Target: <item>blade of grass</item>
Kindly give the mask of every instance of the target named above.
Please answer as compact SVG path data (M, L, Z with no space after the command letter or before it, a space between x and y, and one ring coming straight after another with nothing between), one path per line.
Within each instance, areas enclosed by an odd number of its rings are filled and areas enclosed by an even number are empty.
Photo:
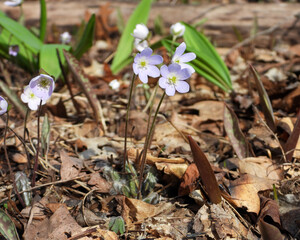
M249 144L247 140L241 130L239 126L238 118L237 117L232 109L225 103L224 106L224 126L225 130L234 150L237 155L239 159L250 157Z
M93 14L90 18L79 41L77 45L76 43L75 51L74 49L73 55L78 59L92 46L94 37L95 21L95 14Z
M44 0L40 0L40 30L39 37L42 42L44 42L46 34L47 22L47 16L46 1Z
M199 172L203 185L208 196L210 201L215 204L217 204L221 202L221 192L218 185L217 181L211 166L205 155L201 149L195 141L191 136L188 136L188 138L191 149L193 156L193 158Z
M259 94L260 102L261 107L267 123L271 130L274 131L276 130L276 126L275 121L273 110L270 100L266 91L260 78L260 77L255 69L251 64L250 66L250 70L252 73L256 84L257 90Z

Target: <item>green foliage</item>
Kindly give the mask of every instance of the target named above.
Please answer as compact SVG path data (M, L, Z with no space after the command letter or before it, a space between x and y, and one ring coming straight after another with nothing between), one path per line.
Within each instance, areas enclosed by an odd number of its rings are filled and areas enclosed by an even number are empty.
M59 61L57 56L56 49L58 49L60 54L60 57L62 60L63 65L66 61L63 55L62 49L63 50L64 49L68 51L72 48L71 47L67 45L57 44L44 44L41 49L39 57L39 68L40 68L44 69L47 73L51 75L56 79L60 76L61 72Z
M109 225L109 229L113 231L117 234L123 234L125 231L125 223L122 217L120 216L116 217L112 217L110 220Z
M116 53L111 66L111 69L114 74L118 73L121 70L133 60L132 56L131 55L133 48L133 43L134 39L131 35L136 25L142 23L146 24L148 19L149 14L152 0L142 0L133 13L127 23L125 30L124 30L119 42Z
M74 51L73 55L78 59L92 46L94 37L95 21L95 15L93 14L89 20L80 39L77 44Z
M46 1L44 0L40 0L40 30L39 37L42 42L44 42L45 36L46 36L47 20L47 16Z
M229 72L225 64L218 54L213 46L207 38L202 34L198 32L195 28L188 24L183 23L186 28L185 32L183 36L185 42L187 46L187 50L195 53L197 57L191 64L194 68L196 72L204 77L209 81L223 89L223 90L228 91L232 89L232 86Z
M19 240L19 237L14 224L8 215L1 209L0 210L0 233L6 238L4 239L11 240Z

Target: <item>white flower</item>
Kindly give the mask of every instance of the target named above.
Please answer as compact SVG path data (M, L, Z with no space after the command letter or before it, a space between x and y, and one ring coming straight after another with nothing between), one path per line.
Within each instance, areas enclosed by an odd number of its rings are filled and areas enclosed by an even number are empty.
M60 35L60 39L62 43L62 44L66 44L70 42L72 37L69 33L70 32L65 32Z
M0 97L0 115L2 115L7 112L8 104L6 100L1 96Z
M187 69L190 73L191 74L195 72L194 68L186 63L191 61L195 59L196 58L196 54L192 52L191 52L184 54L183 54L186 48L186 45L183 41L176 49L174 54L172 58L172 63L176 63L180 65L182 69Z
M141 40L137 38L135 38L134 43L135 48L140 52L141 52L146 48L148 47L148 43L147 40Z
M151 48L147 48L140 53L138 53L134 59L133 68L135 74L139 76L140 80L144 83L148 83L148 76L154 77L154 78L159 76L160 75L160 71L159 70L155 65L161 64L163 62L163 58L161 56L157 55L152 55L153 51Z
M170 27L170 31L171 35L172 35L177 38L177 37L181 37L184 34L185 30L185 26L179 22L175 24L174 24Z
M131 35L135 38L142 40L145 40L147 37L149 33L149 31L147 27L143 24L137 24L132 34Z
M178 64L170 64L169 66L163 65L160 70L161 72L162 77L160 77L159 82L159 86L163 89L165 89L166 94L169 96L174 96L175 94L175 90L176 90L180 93L184 93L188 92L190 88L188 83L185 80L189 78L191 75L187 69L181 69L180 65Z
M6 1L3 3L7 6L15 7L21 5L23 2L23 0L13 0L9 1Z
M55 85L53 78L49 76L44 74L40 74L40 75L34 78L30 81L29 85L33 93L39 98L45 101L52 95Z
M24 103L28 103L28 107L32 110L37 110L40 103L41 99L39 98L34 94L28 84L24 89L24 91L21 95L21 99ZM47 101L42 101L42 105L44 105L46 102Z
M120 86L120 84L118 80L117 79L113 79L115 80L112 80L109 84L110 87L114 90L118 91Z
M17 45L13 45L9 47L9 55L16 57L18 54L19 50L19 46Z

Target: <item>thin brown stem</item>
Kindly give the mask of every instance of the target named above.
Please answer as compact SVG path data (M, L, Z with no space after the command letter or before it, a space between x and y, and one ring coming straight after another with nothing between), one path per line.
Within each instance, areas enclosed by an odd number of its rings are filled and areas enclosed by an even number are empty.
M125 174L125 170L126 162L128 162L127 155L127 137L129 116L131 102L133 89L134 83L137 76L137 75L134 74L132 78L128 100L127 107L126 117L125 124L125 130L124 147L124 154L123 167L123 171Z
M9 115L7 111L6 113L6 122L4 134L4 151L7 164L9 169L10 175L10 179L12 179L13 178L13 174L10 162L7 151L6 140L7 131L8 127Z
M37 131L37 137L38 141L36 149L36 155L34 165L32 180L31 186L33 187L35 186L36 178L36 174L38 166L38 160L40 145L40 119L42 104L42 100L40 100L40 102L38 114Z

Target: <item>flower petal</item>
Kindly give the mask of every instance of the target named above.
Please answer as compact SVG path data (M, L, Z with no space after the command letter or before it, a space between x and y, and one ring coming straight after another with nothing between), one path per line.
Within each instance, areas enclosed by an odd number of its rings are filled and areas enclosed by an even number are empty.
M182 69L178 72L179 80L184 80L188 79L191 75L191 74L188 69L184 68L186 69Z
M196 54L192 52L188 52L190 53L183 54L180 58L180 62L184 62L183 63L192 61L193 60L196 58Z
M148 57L152 55L153 51L152 49L148 47L149 48L145 48L141 53L141 57L142 56Z
M163 89L167 88L169 84L168 85L168 81L167 78L161 77L159 80L159 86Z
M181 64L180 64L182 69L187 69L190 74L190 75L195 72L195 69L191 66L188 64L183 64L185 63Z
M169 70L167 66L165 65L163 65L160 69L161 74L164 78L168 78L169 72Z
M175 94L175 89L174 85L169 85L165 88L167 89L165 90L167 95L170 96L174 96Z
M169 72L179 72L181 68L182 67L178 64L175 63L171 64L168 66Z
M175 86L176 90L180 93L185 93L189 91L190 87L188 83L184 81L178 81L176 85Z
M149 65L146 72L147 74L148 75L155 78L160 76L160 71L156 66L150 65Z
M164 61L163 60L162 56L158 55L152 55L154 56L150 56L148 60L149 60L149 64L156 65L160 64Z
M28 103L28 107L32 110L37 110L39 105L40 104L35 103L37 102L29 101Z
M139 69L137 64L135 63L133 63L133 70L136 75L140 74L139 73Z
M172 59L175 58L182 56L182 55L184 52L186 48L186 45L183 41L176 49L174 55Z
M148 83L148 76L146 72L144 71L140 71L139 73L139 77L142 82L144 83Z

